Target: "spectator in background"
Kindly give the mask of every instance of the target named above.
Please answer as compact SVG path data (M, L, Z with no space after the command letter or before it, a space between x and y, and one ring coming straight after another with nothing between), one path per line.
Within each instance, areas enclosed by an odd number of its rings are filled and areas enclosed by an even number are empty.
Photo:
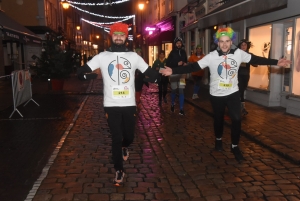
M241 105L241 114L244 116L248 114L248 111L246 110L245 103L245 91L247 88L250 77L250 64L248 63L241 63L240 66L238 73L238 83L240 95ZM244 51L249 53L249 50L252 45L250 41L245 40L247 39L242 39L238 45L238 49L239 48ZM252 65L255 67L257 67L257 65Z
M185 115L183 108L184 106L184 91L186 83L185 82L185 75L181 75L180 74L176 75L171 75L170 78L170 83L172 91L171 94L171 112L175 112L175 107L174 107L176 95L177 87L179 90L179 106L180 108L179 115ZM173 69L183 66L187 64L187 56L186 52L183 48L183 41L181 37L176 37L174 40L174 47L172 51L170 53L167 59L166 66L168 66Z
M162 98L166 104L167 102L166 96L167 92L167 89L169 81L169 77L165 76L162 76L160 73L161 79L159 83L158 82L159 94L159 106L163 105L162 104ZM158 71L166 65L166 63L165 52L163 51L159 53L159 58L154 61L152 68L153 68L157 71Z
M199 99L198 94L200 87L202 78L204 74L204 70L201 69L201 70L194 72L191 73L194 82L194 86L192 99ZM202 51L202 47L199 45L197 45L195 54L193 54L189 57L188 62L196 62L203 58L205 56Z

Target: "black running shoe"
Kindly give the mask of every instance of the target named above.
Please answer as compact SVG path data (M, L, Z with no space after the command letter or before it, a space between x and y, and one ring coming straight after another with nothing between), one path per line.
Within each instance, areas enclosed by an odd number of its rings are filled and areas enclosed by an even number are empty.
M248 112L244 107L242 110L242 116L246 116L248 113Z
M171 112L174 112L175 110L174 105L171 105Z
M223 151L222 140L215 140L215 150L219 151Z
M185 115L184 111L182 110L180 110L179 115Z
M125 160L126 162L129 157L129 153L128 148L124 147L123 149L122 147L122 152L124 162Z
M231 146L231 151L234 155L236 160L239 162L245 160L242 153L237 145L236 147L232 148Z
M123 184L123 180L125 176L125 173L122 171L116 171L116 176L114 180L113 179L113 183L115 186L119 186Z

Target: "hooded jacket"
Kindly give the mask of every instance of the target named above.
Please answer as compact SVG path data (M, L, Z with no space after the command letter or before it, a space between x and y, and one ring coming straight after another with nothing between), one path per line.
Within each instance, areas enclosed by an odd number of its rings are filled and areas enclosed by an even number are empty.
M174 68L180 67L178 66L178 62L183 61L181 62L187 63L187 55L185 50L181 47L182 48L177 48L176 44L175 47L170 53L168 57L166 62L166 66L167 66L173 69Z

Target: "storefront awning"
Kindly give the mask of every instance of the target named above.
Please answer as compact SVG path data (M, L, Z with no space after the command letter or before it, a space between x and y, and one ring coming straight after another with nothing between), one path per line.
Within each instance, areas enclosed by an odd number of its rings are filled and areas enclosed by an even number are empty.
M4 37L3 40L7 40L18 41L25 44L41 44L43 40L28 29L15 21L11 18L7 16L4 12L0 10L0 28L2 32Z
M157 45L163 41L172 41L174 37L174 33L176 17L175 16L171 16L165 19L150 27L156 27L158 31L155 31L152 35L148 35L147 37L150 44L153 45Z
M194 23L190 25L183 28L182 31L185 31L197 28L203 29L217 25L231 22L249 17L266 13L285 8L287 7L287 0L263 0L265 1L257 0L231 0L217 8L217 9L207 14L199 19Z

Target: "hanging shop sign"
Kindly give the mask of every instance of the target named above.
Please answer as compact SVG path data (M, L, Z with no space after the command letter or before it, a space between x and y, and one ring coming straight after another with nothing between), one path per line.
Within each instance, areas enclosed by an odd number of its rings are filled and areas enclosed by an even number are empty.
M7 40L11 40L18 41L25 44L29 43L34 44L41 44L41 38L36 37L22 33L15 31L13 31L5 28L3 29L4 39Z

